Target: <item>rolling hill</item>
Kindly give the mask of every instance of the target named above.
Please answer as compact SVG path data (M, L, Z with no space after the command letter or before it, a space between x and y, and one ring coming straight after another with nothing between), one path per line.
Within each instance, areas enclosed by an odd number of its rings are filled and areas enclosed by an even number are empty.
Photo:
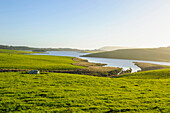
M161 61L170 62L170 47L163 47L161 48L149 48L133 49L123 49L112 51L103 52L90 54L86 55L83 56L85 57L94 57L105 58L122 59L140 60L144 60L157 61Z
M30 50L43 52L44 51L79 51L79 52L84 50L69 48L39 48L24 46L12 46L4 45L0 45L0 49L4 49L15 50Z
M0 69L30 69L47 70L71 70L83 68L85 67L81 66L72 65L72 63L76 63L76 61L72 61L73 57L54 56L42 55L27 55L33 52L21 51L13 50L1 49L0 49Z
M127 47L114 46L105 46L100 48L97 50L104 51L111 51L121 49L131 49Z
M0 73L0 111L1 113L14 112L20 113L21 112L35 112L66 113L82 113L86 112L91 113L114 113L118 112L137 113L157 113L161 112L164 113L168 113L170 109L169 104L170 99L169 96L169 85L170 81L169 76L169 70L164 70L160 71L151 71L137 74L137 73L132 74L119 78L96 77L92 76L74 74L56 73L42 73L38 75L34 75L24 74L20 72L10 72Z
M106 77L100 77L84 75L63 73L54 73L42 72L39 74L28 74L24 72L0 72L0 112L5 113L9 112L10 113L14 112L19 113L28 112L40 112L63 113L74 113L78 112L83 113L83 112L100 113L122 112L133 113L131 112L140 113L152 113L163 112L167 113L170 111L169 102L170 101L169 94L170 73L170 69L164 69L162 70L158 70L142 72L135 73L118 76L112 78ZM76 62L70 57L47 56L39 55L27 55L29 52L10 50L0 50L0 70L5 68L10 69L35 69L46 70L61 69L65 70L76 69L82 69L82 66L76 66L71 64Z

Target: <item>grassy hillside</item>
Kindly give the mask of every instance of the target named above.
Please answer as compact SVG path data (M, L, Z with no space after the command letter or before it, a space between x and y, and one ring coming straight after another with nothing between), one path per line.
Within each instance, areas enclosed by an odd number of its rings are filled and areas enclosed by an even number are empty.
M170 79L170 69L162 69L158 70L154 70L139 72L133 73L125 74L121 76L118 76L118 78L122 78L123 76L123 78L138 79Z
M8 53L8 55L13 54L30 54L35 52L26 51L22 51L14 50L3 49L0 49L0 53Z
M155 113L159 112L166 113L170 112L169 101L170 103L170 94L169 96L170 88L170 69L165 69L163 70L149 71L130 74L123 75L116 78L101 77L97 77L85 75L72 74L60 73L43 73L35 75L33 74L25 74L25 72L0 72L0 113L4 113L9 112L13 113L24 112L34 112L71 113L78 112L82 113L84 112L99 113L120 112L124 112ZM0 69L28 69L51 70L68 70L81 69L84 67L82 66L71 65L76 62L70 57L64 57L36 55L26 55L31 52L18 51L6 50L0 50Z
M161 48L145 49L125 49L112 51L106 52L97 53L85 55L83 56L87 57L93 57L108 58L123 59L141 60L145 60L158 61L165 61L170 62L170 47L166 47L168 48Z
M52 113L59 112L64 113L77 112L90 112L99 113L111 111L116 112L130 112L128 113L137 112L143 113L147 112L152 113L162 112L166 113L170 112L169 101L170 103L169 86L170 81L169 77L161 77L158 79L135 79L127 76L122 78L110 78L98 77L83 75L69 74L49 73L37 75L22 74L18 72L11 73L0 73L0 113L13 112L54 112ZM170 71L165 71L166 75Z
M38 52L41 51L39 52L46 51L83 51L79 49L67 48L39 48L24 46L12 46L4 45L0 45L0 49L4 49L15 50L32 50L37 52L38 50Z
M142 71L152 70L163 69L170 68L170 66L161 65L149 63L138 62L134 62L134 64L141 68Z
M82 66L71 65L73 64L71 63L77 63L71 59L74 59L71 57L53 56L49 56L37 55L39 56L33 55L27 55L27 53L31 53L32 52L20 51L10 50L0 49L0 69L31 69L48 70L66 70L79 69L84 67ZM24 54L21 54L22 53Z
M0 48L0 71L7 71L5 72L14 71L27 71L31 69L37 69L41 71L52 72L69 73L80 74L84 74L98 76L107 76L116 75L120 72L121 68L115 67L101 67L105 65L106 64L96 63L91 63L86 60L81 59L77 58L60 56L56 56L38 55L28 55L28 53L31 54L32 52L21 51L9 50L1 50Z
M158 70L154 70L141 72L126 74L122 75L124 76L118 76L120 77L129 78L133 79L131 78L136 79L170 79L170 69L162 69Z
M125 47L115 46L105 46L100 48L97 50L104 51L111 51L121 49L129 49L129 47Z

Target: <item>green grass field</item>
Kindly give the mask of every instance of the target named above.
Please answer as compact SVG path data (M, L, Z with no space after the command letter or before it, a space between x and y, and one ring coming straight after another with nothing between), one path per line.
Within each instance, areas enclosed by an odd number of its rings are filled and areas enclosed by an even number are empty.
M0 72L0 113L4 113L8 112L11 113L26 112L30 113L35 112L46 112L59 113L57 112L66 113L74 113L76 112L81 113L85 112L94 113L125 112L134 113L132 112L147 113L166 113L170 112L170 69L165 69L159 70L140 72L118 76L114 78L103 77L99 77L84 75L73 74L57 73L43 73L35 75L36 74L23 74L26 72ZM47 56L39 55L40 56L32 55L26 55L32 52L15 51L11 50L0 50L0 69L28 69L51 70L63 70L80 69L84 67L80 66L76 66L71 64L76 62L72 60L74 58L68 57Z
M20 51L10 50L6 50L0 49L0 69L30 69L47 70L68 70L84 68L82 67L84 66L80 66L72 65L72 63L77 63L71 59L74 59L71 57L51 56L35 55L28 55L26 54L30 54L33 52Z
M169 79L170 77L170 69L161 69L159 70L155 70L147 71L132 73L128 74L124 74L124 75L118 77L123 77L133 79L133 78L136 79Z
M142 71L155 70L161 69L165 69L170 68L170 66L162 65L149 63L139 62L134 62L134 64L141 68Z
M4 53L13 54L27 54L36 53L34 52L28 51L24 51L14 50L2 49L0 49L0 53Z
M164 72L165 76L162 76L158 79L154 77L155 73L146 76L150 76L150 79L145 79L145 76L140 77L141 72L138 74L136 79L130 75L120 78L109 78L89 76L85 75L69 74L49 73L36 75L23 74L20 72L8 72L0 73L0 113L7 112L62 112L68 113L73 112L87 112L98 113L111 111L116 112L127 112L134 113L132 112L149 113L160 113L158 112L166 113L170 112L170 77L169 70Z
M168 48L154 48L148 49L150 48L146 49L147 48L141 49L123 49L112 51L103 52L90 54L86 55L83 56L88 57L93 57L106 58L123 59L140 60L144 60L157 61L161 61L170 62L170 47L166 47Z

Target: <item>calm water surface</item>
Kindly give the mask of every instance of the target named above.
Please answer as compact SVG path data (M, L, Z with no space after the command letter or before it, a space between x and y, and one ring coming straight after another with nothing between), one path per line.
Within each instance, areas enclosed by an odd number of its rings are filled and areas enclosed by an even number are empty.
M132 68L132 72L138 72L136 71L141 70L138 66L134 65L133 61L134 62L142 62L151 63L155 64L166 65L170 66L170 62L162 62L150 61L136 60L132 60L118 59L102 58L86 57L79 57L82 55L86 55L91 53L84 53L73 51L48 51L45 53L36 53L33 55L45 55L60 56L64 56L77 57L81 58L86 59L90 62L98 63L102 63L107 64L106 66L116 67L120 67L124 69L125 70L131 68Z

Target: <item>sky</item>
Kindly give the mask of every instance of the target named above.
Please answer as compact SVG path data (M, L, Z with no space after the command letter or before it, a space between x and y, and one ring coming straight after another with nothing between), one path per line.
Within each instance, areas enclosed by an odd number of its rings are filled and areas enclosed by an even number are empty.
M65 48L63 47L86 49L92 49L99 48L105 46L112 46L135 47L163 47L170 46L170 0L0 0L0 44L5 45L23 46L40 47L49 47L56 48L60 47Z

